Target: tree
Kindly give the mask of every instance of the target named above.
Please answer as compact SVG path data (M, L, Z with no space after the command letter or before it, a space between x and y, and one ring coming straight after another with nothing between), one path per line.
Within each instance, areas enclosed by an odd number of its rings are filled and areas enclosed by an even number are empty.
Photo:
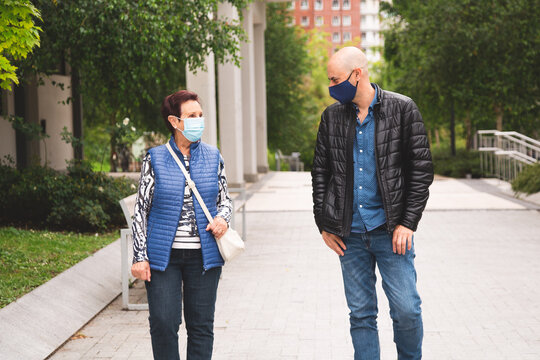
M502 0L482 2L467 0L446 1L442 0L425 1L415 0L410 1L396 0L393 4L383 3L381 8L391 19L391 26L385 41L386 77L391 76L394 89L412 96L419 104L428 122L438 127L449 119L452 153L455 154L455 132L456 122L464 127L469 145L475 125L498 118L497 125L502 131L502 115L519 115L531 124L538 124L539 72L540 65L538 53L540 37L537 19L540 14L533 1L525 0L510 1ZM530 126L521 125L521 129L530 130Z
M317 131L321 113L327 105L333 102L328 95L328 83L326 69L329 51L333 46L325 39L326 34L316 29L306 32L298 26L291 26L293 16L286 3L268 3L267 8L267 27L265 37L266 68L268 139L269 148L273 151L280 150L285 153L300 152L307 169L311 167Z
M43 28L42 45L24 64L24 74L53 74L58 72L59 64L69 64L71 76L80 77L80 92L85 97L86 111L93 116L87 123L113 126L124 118L129 117L137 127L165 130L161 122L156 122L163 94L177 90L184 75L186 62L193 70L202 67L205 57L213 51L217 62L231 61L239 64L239 44L245 37L239 21L216 18L218 0L168 0L164 1L150 0L139 1L131 0L80 0L66 1L34 0L36 6L41 10L43 17ZM247 5L248 0L228 0L240 10ZM111 164L114 168L112 157L116 145L111 141ZM155 115L151 117L143 116L150 113Z
M35 46L39 46L39 34L40 28L35 26L34 19L41 19L39 11L28 1L20 0L3 0L0 6L0 89L4 89L11 90L11 83L19 84L19 81L16 74L17 67L12 64L12 60L17 60L24 59L32 50Z
M278 149L286 153L297 151L304 153L303 138L309 126L304 114L306 103L301 89L304 82L304 77L308 72L308 56L306 47L307 37L303 30L296 26L291 26L292 15L286 3L268 3L267 8L267 26L265 36L267 107L267 127L269 148L274 151Z

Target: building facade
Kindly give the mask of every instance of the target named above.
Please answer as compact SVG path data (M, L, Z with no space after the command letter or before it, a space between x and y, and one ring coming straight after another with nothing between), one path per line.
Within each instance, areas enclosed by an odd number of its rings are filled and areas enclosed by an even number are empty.
M295 24L300 26L307 30L315 28L319 28L329 34L328 40L337 47L338 46L360 38L360 5L358 0L297 0L291 2L290 8L294 11ZM361 46L358 42L355 46Z
M295 24L307 30L318 28L328 33L328 41L332 43L335 49L347 43L352 43L353 46L357 46L363 49L366 53L370 62L375 62L380 60L383 43L381 32L382 27L379 14L379 6L380 0L296 0L290 2L290 8L294 13Z

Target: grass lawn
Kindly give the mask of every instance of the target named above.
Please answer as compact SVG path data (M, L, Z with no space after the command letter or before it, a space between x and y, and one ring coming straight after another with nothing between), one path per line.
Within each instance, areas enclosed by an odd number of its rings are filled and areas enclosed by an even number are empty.
M12 227L1 227L0 232L0 309L30 291L107 245L119 238L119 232L115 231L97 236L90 234L82 234L33 230L23 230Z

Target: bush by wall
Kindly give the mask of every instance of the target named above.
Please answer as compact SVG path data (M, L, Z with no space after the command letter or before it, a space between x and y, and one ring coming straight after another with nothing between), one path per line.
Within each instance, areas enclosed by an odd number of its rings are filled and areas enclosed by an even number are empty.
M465 178L468 173L474 178L481 178L480 157L478 151L459 149L456 152L456 156L451 156L450 151L444 147L439 149L435 148L432 151L434 168L434 172L439 175L457 178Z
M512 183L512 189L517 192L522 192L528 194L532 194L540 192L540 164L534 164L526 167L516 178Z
M58 230L71 230L79 232L101 231L124 224L125 220L120 207L117 201L137 191L133 181L120 178L111 178L103 173L93 172L87 163L69 165L67 173L62 173L47 167L35 166L24 169L20 171L10 166L0 164L0 222L9 223L37 228L46 228Z

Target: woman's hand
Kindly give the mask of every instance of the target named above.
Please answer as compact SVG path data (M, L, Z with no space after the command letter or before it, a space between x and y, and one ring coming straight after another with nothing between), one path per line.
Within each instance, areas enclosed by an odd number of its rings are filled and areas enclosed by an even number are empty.
M228 226L227 222L221 217L217 216L213 219L212 223L208 224L207 228L206 229L207 231L211 231L213 235L217 238L219 238L224 235L227 230Z
M150 281L151 275L150 267L148 261L143 261L141 262L137 262L132 265L131 270L132 275L136 278L145 281Z

